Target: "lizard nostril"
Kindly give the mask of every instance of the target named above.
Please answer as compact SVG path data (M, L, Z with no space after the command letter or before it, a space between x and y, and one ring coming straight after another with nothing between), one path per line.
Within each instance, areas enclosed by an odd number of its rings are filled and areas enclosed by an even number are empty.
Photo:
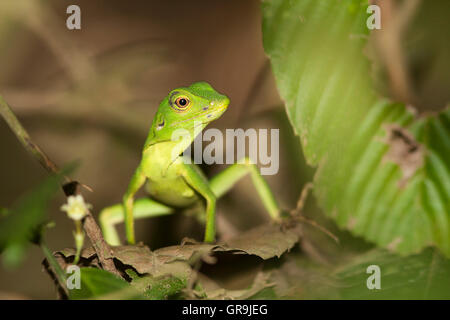
M209 108L210 107L206 106L204 107L203 108L204 112L205 111L209 109Z

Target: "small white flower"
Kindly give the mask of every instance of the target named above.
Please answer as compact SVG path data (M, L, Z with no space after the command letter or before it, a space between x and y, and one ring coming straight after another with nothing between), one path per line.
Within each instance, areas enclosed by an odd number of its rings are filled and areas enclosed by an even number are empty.
M70 219L72 219L78 221L82 219L87 215L87 211L92 207L91 204L86 203L83 198L82 195L76 195L74 196L69 196L67 199L67 203L62 206L61 205L61 210L66 212Z

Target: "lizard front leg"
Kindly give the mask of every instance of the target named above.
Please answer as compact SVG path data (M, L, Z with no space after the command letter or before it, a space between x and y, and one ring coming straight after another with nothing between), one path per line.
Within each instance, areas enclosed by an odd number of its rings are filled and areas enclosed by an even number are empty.
M142 186L145 182L146 178L142 171L141 166L138 166L130 182L126 192L123 198L123 202L125 217L125 226L127 242L130 244L134 244L135 242L134 226L133 211L134 201L134 197L136 193Z
M123 204L121 203L103 209L101 212L99 217L100 223L105 240L111 245L120 245L120 240L115 225L124 221L125 213ZM133 206L133 211L132 215L133 219L137 219L154 217L166 215L174 213L174 209L146 197L145 198L135 199Z
M206 223L204 239L205 242L213 242L215 239L215 219L216 197L211 189L207 180L194 169L191 165L187 164L183 164L180 168L180 174L184 179L189 186L196 191L205 199L206 203ZM182 161L180 158L178 161Z

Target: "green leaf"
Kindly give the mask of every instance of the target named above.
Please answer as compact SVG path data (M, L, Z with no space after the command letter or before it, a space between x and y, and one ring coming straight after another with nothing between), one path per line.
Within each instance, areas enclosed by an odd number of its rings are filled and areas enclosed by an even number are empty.
M139 292L143 292L143 294L147 299L154 300L160 300L167 299L181 292L185 288L187 284L187 280L182 278L168 275L158 277L146 276L139 278L133 279L131 285L136 288Z
M105 295L116 293L124 289L129 289L130 287L129 283L122 279L107 271L95 268L80 268L80 288L78 289L74 288L69 291L69 299L93 299L101 297L108 297ZM134 293L129 296L128 290L125 290L123 295L114 296L116 299L135 298L139 294ZM67 281L71 281L70 275Z
M0 207L0 217L5 217L9 213L7 208Z
M385 250L376 250L363 255L359 257L350 264L339 269L335 274L341 285L338 291L341 297L345 299L450 299L450 260L444 258L437 250L429 248L420 254L403 257L389 253ZM372 265L379 266L380 274L380 289L368 289L367 284L367 279L375 273L372 272L367 273L367 268Z
M44 223L47 215L47 209L49 201L60 187L59 183L61 180L62 175L52 175L17 202L9 212L0 218L0 251L4 251L3 256L3 262L10 266L15 266L21 261L24 253L29 241L34 241L40 237L40 230Z
M438 116L417 118L405 105L393 103L377 96L370 74L370 64L363 52L369 33L366 25L368 1L354 0L335 0L325 1L303 0L274 0L262 2L264 48L270 59L280 94L285 101L287 114L296 133L300 138L308 164L318 167L314 182L314 191L320 205L329 217L333 218L339 226L379 245L403 254L415 253L429 245L435 245L450 257L450 109L443 110Z

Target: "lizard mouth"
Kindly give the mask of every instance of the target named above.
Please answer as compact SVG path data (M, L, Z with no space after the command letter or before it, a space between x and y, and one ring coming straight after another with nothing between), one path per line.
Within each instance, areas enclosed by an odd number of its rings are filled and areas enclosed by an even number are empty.
M219 118L227 108L227 106L223 106L202 114L197 117L198 118L197 123L194 124L194 128L206 124L208 124L213 121Z
M203 124L207 124L217 119L224 113L228 106L228 105L229 104L225 103L219 106L218 106L213 109L212 110L208 109L202 112L197 113L197 114L190 118L179 121L171 124L170 127L175 127L183 123L189 122L190 121L194 121L194 128L195 128Z
M205 114L206 118L209 119L213 120L218 118L218 117L224 113L228 106L229 105L225 104L223 105L218 107L206 113ZM216 115L218 115L217 117L213 117Z

